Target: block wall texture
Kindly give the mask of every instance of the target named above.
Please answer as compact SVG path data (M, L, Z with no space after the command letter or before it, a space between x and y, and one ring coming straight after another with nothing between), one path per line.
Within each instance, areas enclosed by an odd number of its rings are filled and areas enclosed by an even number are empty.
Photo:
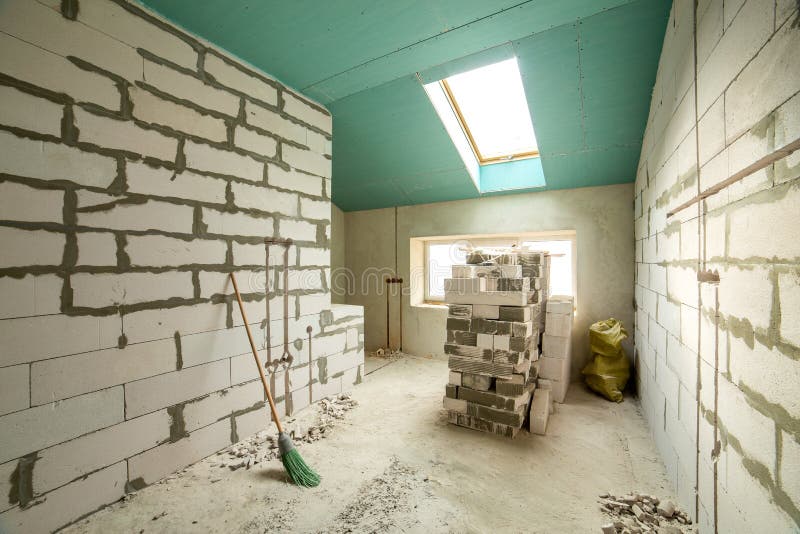
M670 218L667 212L800 136L800 19L796 0L708 0L697 2L675 0L669 20L643 144L635 187L636 315L635 341L638 388L644 413L683 507L694 511L702 532L796 532L800 527L800 328L800 153L784 158ZM698 271L718 271L720 283L698 283Z
M271 380L281 413L290 413L359 382L363 374L363 313L360 307L330 305L331 117L324 108L123 0L81 0L76 21L61 16L59 1L6 0L0 4L0 361L0 532L46 532L72 521L272 424L227 273L236 272L264 361L268 346L276 358L283 354L283 249L271 247L269 272L265 272L265 236L294 239L289 252L288 333L292 365L277 366Z

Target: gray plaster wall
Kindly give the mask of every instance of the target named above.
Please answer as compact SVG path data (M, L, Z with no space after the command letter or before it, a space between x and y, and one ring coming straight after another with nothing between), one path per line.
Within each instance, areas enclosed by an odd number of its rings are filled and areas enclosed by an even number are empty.
M635 189L636 277L636 373L642 409L682 507L694 513L702 532L797 532L800 527L800 244L800 154L782 158L669 218L668 212L800 137L800 18L797 1L746 0L706 2L674 2L667 28L642 148ZM719 284L698 282L698 273L718 272Z
M337 273L341 273L345 269L346 246L346 220L344 212L332 203L331 206L331 231L330 254L331 278L332 278L331 289L331 299L333 303L344 304L346 301L346 293L347 289L346 278L340 278ZM339 280L344 281L341 286L337 285Z
M477 199L346 213L347 225L347 265L358 281L366 271L397 270L406 290L410 279L410 238L454 235L575 230L577 237L577 291L578 307L575 323L573 345L573 377L579 377L579 371L588 360L588 328L593 322L611 317L619 318L629 329L633 327L633 290L634 267L633 230L630 220L633 213L633 184L486 197ZM441 306L413 305L406 293L402 300L402 347L405 352L418 355L441 354L445 340L446 307ZM365 346L369 351L386 345L386 297L371 284L348 295L348 303L363 305L365 310Z

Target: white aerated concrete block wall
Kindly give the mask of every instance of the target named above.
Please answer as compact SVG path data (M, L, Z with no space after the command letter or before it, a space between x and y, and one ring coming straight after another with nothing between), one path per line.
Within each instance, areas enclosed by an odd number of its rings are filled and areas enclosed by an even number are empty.
M235 272L263 359L283 353L283 248L271 247L269 273L265 273L265 236L294 239L289 252L289 349L294 359L291 368L279 367L272 380L280 411L289 413L359 383L363 374L363 310L356 306L330 306L331 116L324 108L124 0L80 0L77 21L63 17L58 2L11 0L0 3L0 373L0 532L46 532L57 528L272 424L227 273ZM266 335L267 306L270 314L270 340Z
M695 512L702 532L790 532L800 527L800 401L800 179L800 153L781 159L702 202L690 207L669 218L667 212L800 136L800 21L797 2L788 0L713 0L699 3L696 14L692 2L674 1L662 52L635 187L636 287L636 372L642 407L683 508ZM718 270L720 284L697 283L698 270ZM715 460L715 426L719 450ZM695 33L697 70L695 74Z

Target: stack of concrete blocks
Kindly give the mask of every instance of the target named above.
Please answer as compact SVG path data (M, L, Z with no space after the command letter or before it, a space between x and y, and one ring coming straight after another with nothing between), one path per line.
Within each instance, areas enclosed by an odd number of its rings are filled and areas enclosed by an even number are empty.
M331 163L331 116L322 106L128 2L82 1L74 21L60 13L61 2L0 1L0 341L0 532L50 532L260 430L272 428L263 392L228 276L234 271L264 360L266 344L283 349L283 319L289 321L289 348L294 360L271 375L281 415L352 387L363 375L363 310L356 306L332 306L330 297ZM290 238L288 318L283 314L283 249L271 246L270 299L266 295L264 237ZM265 337L266 306L271 309L271 340Z
M571 343L573 316L573 296L553 296L548 301L546 307L546 315L545 330L542 341L542 358L537 362L538 376L537 381L538 387L552 390L552 395L554 402L563 403L569 384L572 347Z
M544 260L543 253L505 252L499 255L475 253L468 255L469 264L452 266L452 278L445 280L445 293L449 308L447 323L447 340L443 349L449 356L450 377L443 403L451 423L513 438L525 422L535 382L531 381L531 363L538 359L538 324L535 320L540 312L541 270Z

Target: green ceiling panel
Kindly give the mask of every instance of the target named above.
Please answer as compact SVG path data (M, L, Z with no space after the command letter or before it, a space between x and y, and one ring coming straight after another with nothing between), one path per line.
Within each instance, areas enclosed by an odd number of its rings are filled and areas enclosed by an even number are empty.
M429 81L517 55L539 146L547 190L633 181L671 0L403 0L344 0L333 2L302 0L288 2L237 0L138 0L173 21L327 105L334 118L333 199L342 209L353 210L478 197L478 192L415 74Z

